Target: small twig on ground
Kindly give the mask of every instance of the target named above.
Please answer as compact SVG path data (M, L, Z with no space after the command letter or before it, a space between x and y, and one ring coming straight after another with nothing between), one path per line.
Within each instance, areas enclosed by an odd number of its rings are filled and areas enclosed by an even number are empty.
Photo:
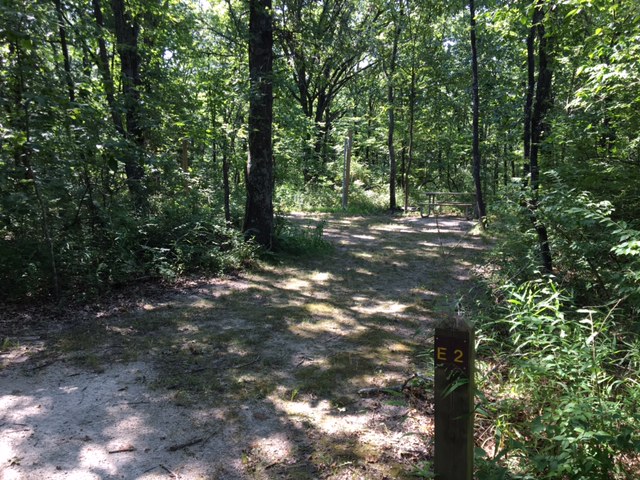
M203 441L205 439L201 438L197 438L184 443L173 445L169 447L167 447L167 450L172 452L195 445Z
M134 446L130 445L127 445L123 447L118 449L108 451L109 454L123 453L127 452L131 452L136 451L136 448Z
M249 362L237 365L232 367L233 368L241 368L249 366L258 362L261 358L260 356L257 356L255 359Z
M31 368L32 371L38 370L46 367L51 365L57 361L57 359L52 359L54 360L49 360L42 363Z
M402 385L396 385L389 387L381 387L383 388L378 387L364 388L357 391L360 396L367 397L374 396L380 394L387 394L391 392L402 392Z
M422 375L418 373L414 373L414 374L406 379L402 385L396 385L388 387L380 387L364 388L357 391L360 396L367 397L372 396L380 394L388 394L394 392L403 392L408 386L411 381L417 378L422 379L426 381L433 381L433 379Z
M169 473L172 477L172 478L179 479L179 475L171 470L169 468L162 464L158 465L164 470Z

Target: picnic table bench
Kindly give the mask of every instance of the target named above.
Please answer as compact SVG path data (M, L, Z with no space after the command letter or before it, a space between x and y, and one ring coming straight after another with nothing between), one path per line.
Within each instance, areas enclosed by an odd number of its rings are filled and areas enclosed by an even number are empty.
M423 192L424 201L419 204L420 213L422 218L428 217L433 213L437 214L443 207L454 207L458 209L464 210L465 218L469 220L473 217L474 205L473 200L475 194L463 192Z

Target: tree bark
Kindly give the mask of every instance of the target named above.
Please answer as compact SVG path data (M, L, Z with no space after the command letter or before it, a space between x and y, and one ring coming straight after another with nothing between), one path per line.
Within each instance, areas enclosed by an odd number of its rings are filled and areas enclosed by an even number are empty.
M415 64L412 62L411 77L411 81L409 97L409 134L408 155L408 159L404 174L404 180L403 184L404 192L404 201L405 213L408 209L410 188L410 177L414 156L414 137L415 115L416 85L416 77Z
M387 94L388 106L388 135L387 140L389 155L389 207L391 211L397 210L396 192L397 178L397 166L394 141L395 125L395 92L394 79L398 49L398 45L401 29L397 24L394 29L393 46L387 74L388 78L388 90Z
M470 16L470 29L472 56L472 76L473 116L472 120L473 128L472 154L473 160L473 175L475 186L476 208L476 212L481 222L486 216L486 210L483 197L481 177L481 160L479 134L479 112L480 108L479 93L478 66L478 61L476 35L475 7L474 0L469 0Z
M247 197L243 229L246 238L252 238L261 245L270 249L273 244L273 190L274 186L272 140L273 102L272 77L273 55L272 4L271 0L249 0L249 60L250 82L250 99L248 123L248 145L249 151L246 175Z
M122 118L115 102L115 92L113 79L110 68L108 54L105 40L102 32L104 28L104 22L100 0L92 0L94 15L99 32L98 41L98 53L99 63L98 68L102 77L103 86L113 122L116 129L121 135L125 135Z
M73 79L71 69L71 64L66 35L65 21L62 4L61 0L54 0L55 7L57 15L60 40L63 56L65 75L65 81L67 85L69 100L71 103L75 102L75 92Z
M539 154L542 142L548 126L546 118L552 104L551 90L552 86L552 72L550 68L548 55L549 45L543 22L544 18L543 4L539 0L534 15L534 25L538 38L538 76L535 97L535 103L533 107L531 122L530 170L531 190L531 198L529 208L532 216L532 220L538 237L542 267L546 273L553 273L553 265L547 229L537 216L539 184Z
M144 144L144 135L140 120L141 110L140 93L139 89L142 83L140 73L140 57L138 49L138 40L140 28L138 22L129 15L125 8L125 0L111 0L113 12L118 54L120 58L126 127L125 132L126 138L133 142L133 151L125 156L125 169L129 190L138 208L144 208L146 204L146 197L143 184L145 174L142 159L142 155Z

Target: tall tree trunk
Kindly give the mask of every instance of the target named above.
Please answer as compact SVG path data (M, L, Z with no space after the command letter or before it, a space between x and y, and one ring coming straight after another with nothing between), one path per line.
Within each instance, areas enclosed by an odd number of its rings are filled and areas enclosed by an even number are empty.
M229 158L228 143L225 138L223 143L222 160L223 184L224 208L225 223L231 224L230 196L229 162Z
M247 238L253 238L264 247L271 248L273 243L273 190L274 186L272 142L273 100L272 82L273 46L273 35L271 11L272 7L272 0L249 0L249 60L250 82L250 99L248 125L248 143L249 153L246 173L247 197L243 230Z
M472 90L473 102L473 117L472 121L473 127L472 155L473 159L473 175L475 186L476 208L476 212L481 222L486 216L486 210L483 197L481 177L481 163L479 131L479 92L478 69L478 61L476 35L476 30L475 9L474 0L469 0L470 16L470 28L472 59L472 80L473 86Z
M409 97L409 133L408 156L407 164L405 169L403 186L404 190L404 202L405 212L407 211L409 202L410 186L410 175L413 162L414 152L414 136L415 114L416 82L416 77L415 64L412 62L411 75L411 81Z
M123 96L126 124L126 138L133 142L134 150L125 156L125 169L129 190L137 207L143 209L146 205L146 196L143 185L144 171L142 156L144 144L144 137L143 130L140 120L141 112L140 93L139 89L142 84L140 74L140 57L138 49L138 40L140 27L137 21L126 11L124 0L111 0L113 12L118 54L120 58Z
M65 21L62 4L61 0L54 0L55 7L57 15L60 40L63 56L65 75L65 81L67 85L68 93L70 102L75 102L75 92L73 79L71 69L71 64L66 35Z
M397 174L397 167L394 141L395 123L395 96L394 79L398 49L398 45L401 29L399 25L396 25L394 31L393 44L389 67L387 74L388 78L388 90L387 94L388 106L388 120L389 120L387 141L389 154L389 207L391 211L397 210L396 194Z
M552 104L551 90L552 86L552 72L549 66L548 50L550 49L543 22L544 18L543 2L539 1L536 6L536 13L534 13L534 25L538 38L538 77L535 98L535 103L533 107L531 122L531 138L530 159L531 199L529 203L529 208L537 235L540 250L542 267L548 273L552 273L553 269L552 257L549 244L548 233L546 227L539 219L537 215L538 205L539 177L539 154L545 131L548 126L546 118Z
M115 102L115 92L113 78L111 72L106 44L103 34L104 22L100 0L92 0L94 15L99 32L98 41L98 55L99 63L98 68L102 77L103 86L113 122L116 129L120 134L125 135L122 118Z
M523 175L523 184L527 185L529 181L530 169L531 134L532 109L535 90L535 41L536 29L535 25L542 19L541 14L542 10L535 8L533 16L533 23L529 31L526 42L527 48L527 89L524 108L524 123L523 142L524 152Z

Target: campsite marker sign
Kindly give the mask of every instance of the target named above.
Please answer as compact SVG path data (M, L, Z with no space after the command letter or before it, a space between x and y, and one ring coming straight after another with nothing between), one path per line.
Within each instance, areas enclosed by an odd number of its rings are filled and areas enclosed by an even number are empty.
M435 329L434 346L434 361L435 365L434 386L435 416L435 444L434 463L435 479L440 480L473 480L473 468L474 438L473 434L474 412L474 368L475 358L473 329L464 323L458 322L454 325L444 325Z

